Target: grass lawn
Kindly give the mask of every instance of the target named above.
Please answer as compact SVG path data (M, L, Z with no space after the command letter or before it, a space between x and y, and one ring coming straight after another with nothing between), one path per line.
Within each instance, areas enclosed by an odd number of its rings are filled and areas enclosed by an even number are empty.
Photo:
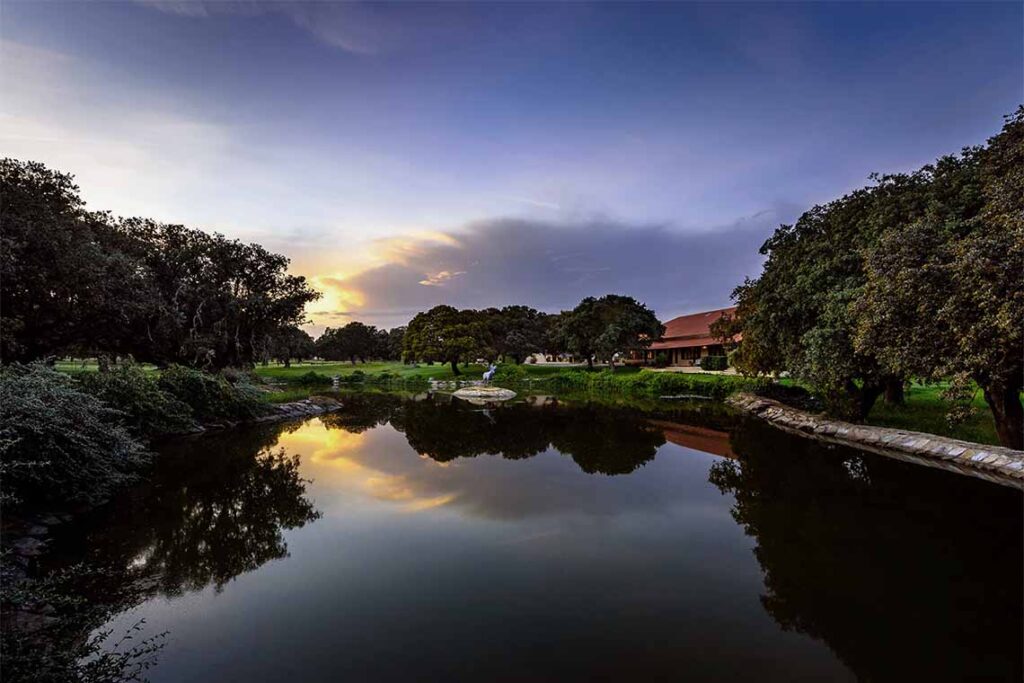
M394 361L358 363L354 365L349 362L313 361L300 363L292 363L289 368L277 363L255 367L255 373L262 377L284 381L295 379L311 371L328 376L340 376L349 375L358 370L366 374L374 374L386 371L406 379L416 378L442 380L450 380L454 378L450 365L437 363L430 365L421 364L417 367ZM566 366L538 365L522 364L529 377L543 377L553 375L571 368ZM460 366L460 379L480 379L487 367L471 363L468 367ZM638 372L640 368L630 367L618 367L615 373L628 374Z
M906 404L902 406L886 405L882 399L878 401L867 419L868 424L925 432L984 444L999 444L990 410L978 390L972 405L975 413L966 421L950 428L945 418L949 405L940 397L945 385L924 385L913 383L906 392Z

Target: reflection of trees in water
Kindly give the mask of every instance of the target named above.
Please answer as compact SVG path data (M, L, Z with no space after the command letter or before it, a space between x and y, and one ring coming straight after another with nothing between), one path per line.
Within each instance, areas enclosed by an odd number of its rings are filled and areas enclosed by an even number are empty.
M343 410L322 415L319 419L329 428L340 428L353 433L360 433L384 424L391 420L395 414L399 412L405 400L401 396L389 394L352 392L342 395Z
M299 476L299 456L289 456L282 450L272 450L267 444L275 442L284 427L276 426L180 442L162 452L157 471L149 484L134 491L130 496L107 507L109 513L100 515L81 535L82 553L109 566L112 561L162 594L174 595L212 585L218 589L235 577L288 554L282 530L300 527L320 516L305 495L306 481Z
M716 462L710 478L722 491L735 495L734 517L757 542L755 553L764 571L766 594L761 598L766 609L783 628L802 632L826 642L860 679L874 681L1021 680L1024 633L1021 492L962 476L843 449L826 448L755 422L745 422L734 431L733 446L740 460Z
M46 653L79 652L87 634L114 615L156 594L172 596L213 585L218 591L234 577L289 554L282 531L303 526L320 516L305 495L307 482L299 476L299 458L271 448L281 432L300 426L277 424L175 442L164 447L150 481L109 504L55 530L54 549L40 569L39 577L61 577L53 597L48 599L56 609L52 625L33 637L34 662L65 665L64 659Z
M410 446L418 452L441 462L484 454L499 454L508 459L520 459L532 457L552 447L571 457L587 473L622 474L631 472L654 457L658 448L665 443L662 431L650 425L643 414L635 411L589 405L569 407L555 403L541 407L532 407L518 403L487 410L471 409L460 403L431 400L395 402L392 397L365 397L360 405L347 405L346 410L324 421L329 426L358 432L361 425L389 421L395 429L404 432Z

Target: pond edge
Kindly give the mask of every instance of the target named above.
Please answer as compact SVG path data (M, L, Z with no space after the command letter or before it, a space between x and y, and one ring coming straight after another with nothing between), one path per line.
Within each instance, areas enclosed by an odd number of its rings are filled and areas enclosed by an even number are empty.
M807 412L786 405L774 400L743 392L727 397L726 402L737 410L766 421L779 428L821 442L848 446L902 460L971 476L1014 488L1024 489L1024 452L998 446L991 446L919 432L876 426L854 424Z

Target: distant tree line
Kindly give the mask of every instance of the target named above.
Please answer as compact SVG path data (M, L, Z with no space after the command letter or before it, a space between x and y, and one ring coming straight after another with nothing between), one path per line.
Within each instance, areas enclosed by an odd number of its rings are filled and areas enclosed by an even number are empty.
M586 360L591 367L595 359L612 361L614 354L645 348L665 330L652 311L631 297L608 295L600 298L588 297L572 310L554 314L543 313L527 306L518 305L478 310L441 305L416 315L406 329L402 345L402 359L408 362L448 363L455 374L460 374L458 363L481 358L491 360L502 358L518 364L537 352L547 355L568 354Z
M1024 413L1020 397L1024 382L1024 110L1022 106L985 145L965 149L913 172L873 176L873 184L803 213L795 224L781 226L760 250L767 258L762 275L739 286L733 294L739 306L735 316L716 325L716 332L723 337L742 331L743 340L734 360L739 369L752 374L787 372L818 390L831 412L855 419L864 419L881 394L898 401L908 379L951 380L948 396L954 403L951 420L962 414L978 386L992 412L1001 443L1024 449Z
M303 277L287 274L288 259L257 246L183 226L141 218L117 218L108 213L87 211L71 176L50 169L40 163L3 159L0 163L0 225L0 270L4 274L0 295L0 351L4 362L29 361L59 354L76 354L103 357L122 355L163 366L177 364L214 369L249 365L268 357L280 358L309 351L307 337L296 326L304 322L304 306L319 297Z
M390 330L379 329L374 326L355 321L340 328L327 328L316 341L314 346L317 357L327 360L340 360L349 361L354 364L358 361L378 360L393 361L401 359L402 349L405 327L397 327Z

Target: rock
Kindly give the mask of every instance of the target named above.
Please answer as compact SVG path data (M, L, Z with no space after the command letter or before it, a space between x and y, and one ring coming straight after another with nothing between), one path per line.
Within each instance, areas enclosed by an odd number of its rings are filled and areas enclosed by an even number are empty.
M15 554L25 557L37 556L41 554L45 548L46 543L38 539L29 537L24 537L11 544L11 548Z
M517 395L514 391L499 387L480 386L476 387L467 387L456 390L453 395L462 399L472 399L490 401L505 401L513 398Z

